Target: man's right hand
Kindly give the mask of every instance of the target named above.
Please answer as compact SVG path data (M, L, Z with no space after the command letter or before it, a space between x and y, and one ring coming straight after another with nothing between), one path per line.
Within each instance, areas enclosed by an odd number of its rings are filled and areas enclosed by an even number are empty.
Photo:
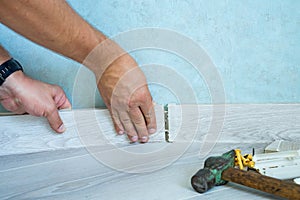
M119 57L112 62L103 73L98 83L98 88L105 103L110 111L117 133L121 134L126 133L130 141L134 142L139 141L143 143L148 142L150 135L156 132L156 120L154 106L151 95L147 86L146 78L145 76L133 58L128 54L126 53Z
M58 109L71 108L71 105L64 92L59 86L47 84L30 78L26 76L23 72L17 71L10 75L0 87L0 101L4 108L8 110L17 114L29 113L34 116L41 116L46 117L52 129L58 133L64 132L65 128L61 119L58 113Z

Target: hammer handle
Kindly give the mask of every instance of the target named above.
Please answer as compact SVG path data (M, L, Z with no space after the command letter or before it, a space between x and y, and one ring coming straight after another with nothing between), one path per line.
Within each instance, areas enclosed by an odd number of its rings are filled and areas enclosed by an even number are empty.
M300 198L300 185L294 184L296 183L281 180L266 176L260 174L255 172L249 171L245 171L238 169L236 169L231 167L225 170L224 170L222 174L222 178L223 180L232 182L243 185L263 191L272 194L282 197L295 200Z

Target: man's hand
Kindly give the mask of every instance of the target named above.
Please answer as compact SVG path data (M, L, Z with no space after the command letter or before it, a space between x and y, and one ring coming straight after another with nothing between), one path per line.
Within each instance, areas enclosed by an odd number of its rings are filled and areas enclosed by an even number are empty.
M139 138L141 142L148 142L148 135L154 132L156 128L155 115L151 98L144 75L135 62L128 54L123 54L121 49L110 42L106 43L107 37L99 31L94 28L83 19L68 5L66 1L42 1L38 0L24 1L1 1L0 12L0 22L14 30L18 33L43 46L83 64L93 71L98 81L98 88L105 102L111 113L116 129L118 133L128 133L130 141L137 141ZM34 112L34 107L27 108L25 111L31 114L46 116L50 122L54 118L49 119L49 113L57 108L62 108L69 105L69 101L65 104L57 104L57 98L51 91L53 87L42 85L35 82L34 93L34 105L45 105L40 107L38 112ZM89 55L98 45L103 46L98 53L97 50L90 59L86 59ZM38 91L41 87L45 87L48 94L45 93L42 100ZM33 104L25 104L24 100L26 96L24 94L20 100L23 106ZM57 129L58 123L56 123L51 126ZM23 90L29 91L28 84ZM117 55L116 59L110 59ZM123 56L119 57L121 51ZM56 120L59 115L56 113ZM32 94L28 91L27 95Z
M24 75L22 71L17 71L8 77L0 88L0 101L3 106L8 110L18 114L28 113L35 116L41 116L46 117L52 129L59 133L64 132L65 128L61 119L58 113L58 109L71 108L71 105L64 92L59 86L47 84L30 78Z
M148 141L149 135L156 131L156 122L153 102L149 91L147 85L145 76L132 57L127 54L124 54L113 62L103 73L98 83L98 88L111 114L116 131L120 134L127 133L128 137L132 142L136 142L138 140L143 143Z

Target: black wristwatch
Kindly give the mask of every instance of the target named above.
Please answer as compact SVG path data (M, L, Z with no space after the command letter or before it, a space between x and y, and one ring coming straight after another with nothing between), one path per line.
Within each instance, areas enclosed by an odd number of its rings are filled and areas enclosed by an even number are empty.
M0 87L3 84L7 77L8 77L13 73L20 70L23 71L23 69L20 63L14 59L12 57L11 59L7 61L0 65Z

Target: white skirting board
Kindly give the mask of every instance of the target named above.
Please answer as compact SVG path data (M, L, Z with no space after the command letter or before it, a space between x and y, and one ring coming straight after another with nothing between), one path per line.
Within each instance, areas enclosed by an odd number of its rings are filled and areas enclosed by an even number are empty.
M156 109L159 132L151 137L149 144L130 144L125 136L116 136L107 110L77 110L60 112L68 130L64 134L59 135L52 132L45 119L33 117L28 115L18 116L0 116L0 199L145 199L243 199L269 199L274 197L267 194L231 184L214 188L206 194L198 194L190 187L190 178L198 169L202 168L204 160L210 155L219 155L233 148L241 148L243 153L251 153L253 147L258 152L262 152L264 148L274 140L300 141L300 105L296 104L278 105L245 105L168 105L168 124L169 134L167 139L169 143L165 141L164 112L160 105Z
M125 145L129 144L129 141L125 135L117 135L114 129L109 113L107 109L84 109L80 110L73 110L61 111L60 115L67 130L62 134L58 134L53 131L48 124L47 120L44 118L25 115L1 116L0 119L1 128L0 133L0 155L20 154L47 151L60 149L81 148L87 146L106 144L108 142L117 145ZM157 120L157 132L151 136L150 142L156 142L163 141L165 137L164 126L164 111L162 106L156 106L155 108ZM95 136L103 137L93 141ZM87 137L90 140L86 140Z
M265 151L268 152L274 152L285 151L296 150L300 150L300 141L296 142L297 141L291 141L279 140L275 140L275 141L271 143L271 144L266 147Z

